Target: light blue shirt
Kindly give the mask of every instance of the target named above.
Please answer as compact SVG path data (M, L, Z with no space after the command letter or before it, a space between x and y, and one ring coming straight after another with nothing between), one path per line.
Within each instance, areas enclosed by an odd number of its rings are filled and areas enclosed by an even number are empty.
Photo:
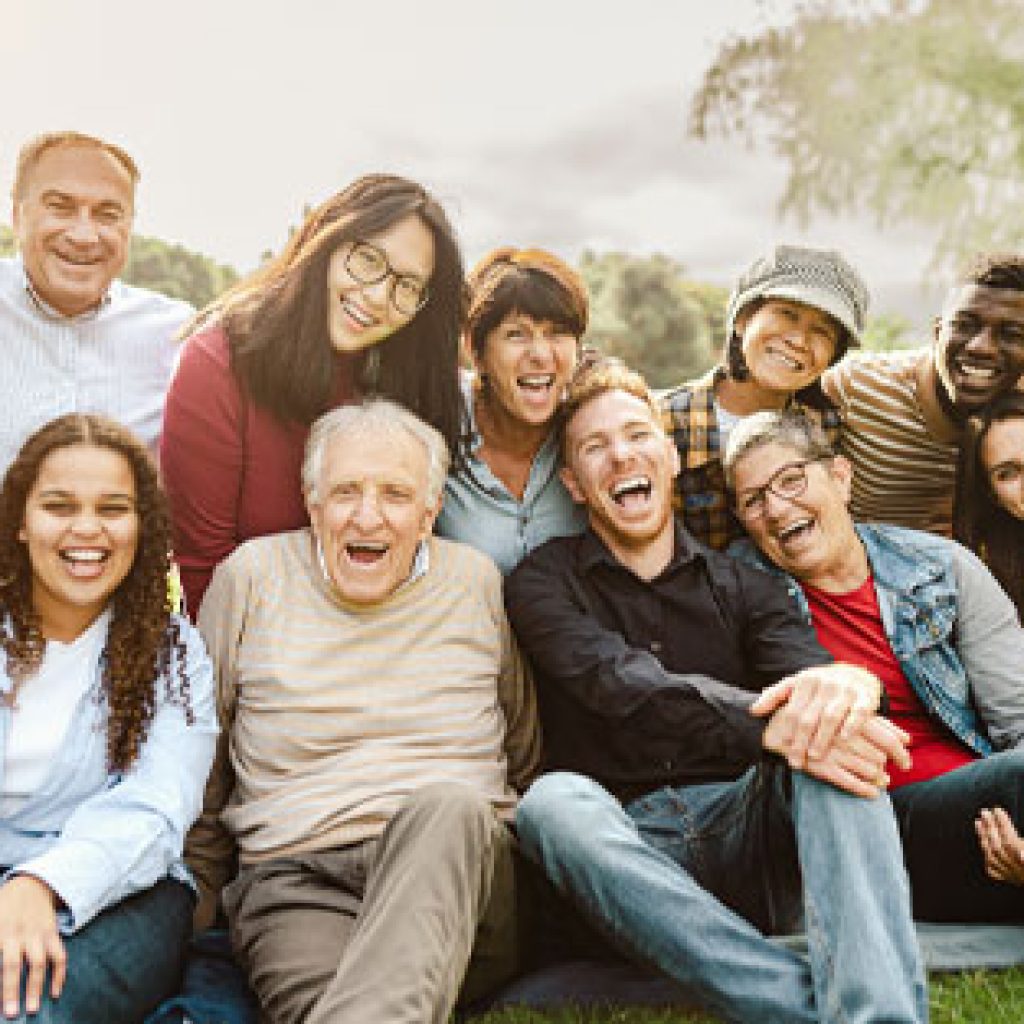
M0 384L0 473L4 472L29 434L55 417L76 411L107 414L131 429L155 452L161 429L164 400L178 352L177 332L194 311L187 303L115 280L97 310L66 318L48 306L31 287L20 257L0 259Z
M60 748L41 787L11 814L0 818L0 862L9 874L29 874L46 882L63 901L57 923L65 935L79 930L100 912L168 876L191 885L191 878L182 859L185 835L201 811L205 783L212 763L218 729L213 698L212 669L199 634L187 621L177 619L186 651L186 670L195 722L188 726L183 708L167 701L163 679L156 684L156 710L138 758L126 773L109 773L106 764L106 706L99 698L99 660L95 666L94 683L80 700ZM0 706L0 774L12 717L10 708ZM5 670L5 656L0 652L0 692L9 693L12 683Z
M587 521L584 508L573 502L558 475L561 464L556 437L551 433L534 458L522 500L514 497L478 455L482 442L474 420L471 388L466 395L472 433L470 448L462 471L448 475L445 485L443 506L435 525L435 534L466 543L489 555L504 575L508 574L525 555L552 537L583 533Z

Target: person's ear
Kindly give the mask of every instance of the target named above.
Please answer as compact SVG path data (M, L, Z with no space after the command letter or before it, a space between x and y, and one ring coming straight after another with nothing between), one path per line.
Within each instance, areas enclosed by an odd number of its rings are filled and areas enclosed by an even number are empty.
M852 490L853 468L849 460L840 454L832 458L829 468L830 474L841 491L845 504L849 506Z
M582 505L586 504L585 497L575 474L569 466L563 466L559 472L560 477L566 489L575 503Z

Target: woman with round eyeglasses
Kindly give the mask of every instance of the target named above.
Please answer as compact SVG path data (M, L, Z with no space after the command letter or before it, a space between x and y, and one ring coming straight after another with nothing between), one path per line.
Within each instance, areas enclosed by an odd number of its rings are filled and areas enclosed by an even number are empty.
M130 431L103 416L73 414L51 421L26 440L4 478L0 499L0 950L3 959L1 1019L54 1024L137 1024L178 986L192 925L194 886L181 858L185 834L199 814L217 737L211 665L196 629L170 612L166 581L169 567L170 519L152 458Z
M440 431L457 457L465 418L458 380L458 343L462 312L463 266L454 233L439 203L420 185L393 175L371 175L361 178L311 212L279 256L235 286L197 318L198 330L186 341L167 398L160 453L162 471L175 522L175 551L190 614L195 615L214 567L245 539L303 527L307 521L300 481L302 454L310 424L329 408L376 393L402 403Z
M954 537L980 555L1016 605L1019 615L1024 616L1024 393L1017 391L1000 396L968 421L961 447L954 507Z
M553 536L581 532L586 523L582 508L574 505L559 476L561 463L556 426L563 393L576 368L588 316L588 296L580 276L559 258L543 250L505 247L491 252L474 268L469 279L469 310L463 339L475 372L463 379L472 437L463 462L448 475L442 509L434 528L440 535L471 544L491 556L503 573L508 573L527 552Z
M722 461L729 434L742 419L756 412L786 409L802 412L820 424L833 444L837 443L840 425L838 411L822 390L820 379L826 369L840 360L851 346L858 345L868 306L868 290L858 274L837 251L779 244L753 262L741 276L729 298L726 315L725 361L697 381L682 384L661 397L665 426L678 448L682 467L676 481L674 506L690 533L702 542L721 550L744 533L730 505Z

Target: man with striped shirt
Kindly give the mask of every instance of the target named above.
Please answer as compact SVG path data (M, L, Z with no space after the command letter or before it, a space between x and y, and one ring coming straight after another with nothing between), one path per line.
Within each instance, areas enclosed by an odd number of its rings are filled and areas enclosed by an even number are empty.
M539 743L534 700L503 611L500 574L490 560L473 549L431 536L447 468L447 449L439 433L393 403L377 400L334 410L313 425L302 475L312 528L253 540L237 549L216 571L199 612L199 624L215 664L222 742L207 791L206 809L186 848L202 887L196 925L209 924L227 869L231 838L238 844L239 876L222 893L233 945L272 1024L445 1021L459 993L476 935L476 954L462 993L469 996L511 972L514 916L509 822L521 789L538 763Z
M858 353L827 371L821 379L825 392L839 408L843 420L841 451L854 467L851 512L858 521L882 521L950 536L952 529L952 504L960 436L964 420L1001 394L1016 387L1024 368L1024 257L1009 255L979 256L947 296L934 330L932 346L907 352Z
M0 261L0 379L5 384L0 409L0 472L5 471L28 433L57 416L71 412L103 412L128 426L154 449L160 432L165 394L177 351L175 335L194 310L189 304L114 280L125 265L134 214L135 187L140 173L131 157L119 146L74 131L39 135L24 146L19 155L13 188L13 226L20 254Z

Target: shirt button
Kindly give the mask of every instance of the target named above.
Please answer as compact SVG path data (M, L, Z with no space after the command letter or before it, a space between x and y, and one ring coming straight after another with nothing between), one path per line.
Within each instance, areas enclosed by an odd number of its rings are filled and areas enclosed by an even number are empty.
M662 643L658 640L651 640L649 647L651 653L655 654L659 654L662 650Z

